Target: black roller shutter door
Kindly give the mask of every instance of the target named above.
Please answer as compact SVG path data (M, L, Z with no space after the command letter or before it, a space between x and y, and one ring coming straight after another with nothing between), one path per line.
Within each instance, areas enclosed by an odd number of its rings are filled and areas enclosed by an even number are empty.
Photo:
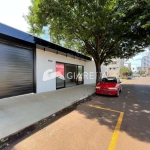
M0 98L3 98L13 96L30 93L33 93L33 50L31 49L22 48L15 46L0 43Z

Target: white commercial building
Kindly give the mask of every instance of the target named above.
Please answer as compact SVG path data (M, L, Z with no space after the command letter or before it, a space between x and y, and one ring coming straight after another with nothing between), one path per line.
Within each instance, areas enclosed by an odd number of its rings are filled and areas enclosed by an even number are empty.
M95 65L94 61L81 60L77 58L67 56L67 57L63 55L54 53L49 51L43 51L43 49L39 48L37 48L36 51L36 72L37 90L36 88L37 93L41 92L52 91L61 88L69 87L78 85L83 84L89 84L96 83L96 72ZM104 70L103 67L101 67L103 73ZM55 74L56 71L56 76ZM78 77L76 76L79 75ZM44 77L45 75L45 79ZM62 79L61 77L62 75Z
M95 64L91 58L76 52L46 41L23 32L0 23L0 98L2 98L24 94L33 93L37 93L51 91L63 88L85 84L89 84L96 83L96 73ZM103 65L101 66L102 74L105 72L105 67Z

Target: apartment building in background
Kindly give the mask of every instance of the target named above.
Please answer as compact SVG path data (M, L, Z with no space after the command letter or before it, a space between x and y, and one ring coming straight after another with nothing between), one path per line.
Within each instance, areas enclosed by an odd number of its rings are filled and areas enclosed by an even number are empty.
M124 67L126 67L131 70L131 63L129 63L125 62L124 65Z
M137 72L142 71L142 67L138 66L140 67L137 67Z
M150 68L150 52L148 52L148 54L146 56L142 57L141 62L141 69L145 71L146 71L147 68Z
M150 68L146 68L146 75L150 76Z
M112 61L108 66L107 64L105 71L106 69L107 74L106 72L107 76L112 76L119 77L120 75L120 68L123 68L124 66L124 59L116 58L118 59L112 59Z

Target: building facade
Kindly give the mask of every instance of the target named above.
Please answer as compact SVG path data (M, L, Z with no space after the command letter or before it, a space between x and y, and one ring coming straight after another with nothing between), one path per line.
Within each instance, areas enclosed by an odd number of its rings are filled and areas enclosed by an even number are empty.
M126 63L128 62L124 63L124 67L126 67L131 70L131 63Z
M150 68L150 52L148 52L148 54L146 56L142 57L141 62L141 67L143 71L146 71L147 68Z
M146 68L146 70L145 74L148 76L150 76L150 68Z
M23 94L34 93L46 92L68 87L75 86L83 84L91 84L96 82L96 73L95 64L90 57L88 57L76 52L46 41L23 32L0 23L0 84L0 98L15 96ZM104 66L101 66L102 72L104 72Z
M112 62L108 65L105 67L107 71L105 72L107 72L107 76L111 76L120 77L120 68L123 68L124 66L124 60L122 59L116 58L118 59L112 59Z
M142 67L137 66L137 72L138 72L142 71Z

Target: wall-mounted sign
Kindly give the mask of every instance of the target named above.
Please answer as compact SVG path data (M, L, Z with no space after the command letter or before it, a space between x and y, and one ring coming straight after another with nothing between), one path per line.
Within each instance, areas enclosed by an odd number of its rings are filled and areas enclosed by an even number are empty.
M49 60L48 58L48 62L53 62L53 60Z
M64 64L60 63L56 63L56 74L57 78L59 76L64 76Z

